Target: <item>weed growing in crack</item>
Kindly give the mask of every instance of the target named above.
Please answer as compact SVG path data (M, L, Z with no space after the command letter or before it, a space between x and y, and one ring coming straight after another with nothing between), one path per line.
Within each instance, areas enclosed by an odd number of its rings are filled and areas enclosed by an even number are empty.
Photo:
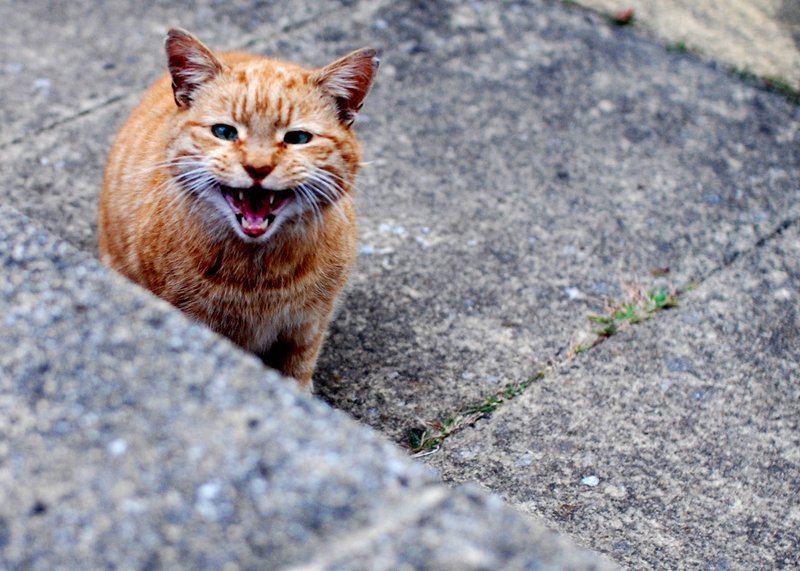
M800 104L800 86L794 87L789 81L782 77L776 76L767 76L763 78L764 85L769 89L782 95L791 102L796 104Z
M696 45L689 44L685 41L682 40L673 42L667 44L666 47L667 52L681 54L691 54L699 56L704 55L704 50Z
M678 41L667 44L666 50L671 53L679 53L683 54L690 53L692 50L685 41Z
M608 305L605 315L593 315L588 318L602 327L594 331L594 338L589 342L574 346L567 355L566 361L578 354L587 352L610 337L627 327L651 318L657 313L677 306L682 299L683 294L694 287L690 285L682 290L664 287L648 290L633 284L625 286L625 296L623 301ZM487 396L481 401L464 407L457 413L441 421L426 421L408 431L405 445L413 456L420 457L435 453L449 436L462 429L471 426L496 410L504 403L519 396L534 383L543 379L550 370L559 364L552 364L532 377L522 382L510 384L498 391Z
M600 328L594 331L594 338L589 342L576 345L571 349L568 356L573 357L578 354L587 352L600 343L614 335L626 327L649 319L658 312L675 307L679 304L685 291L692 288L691 286L682 291L663 287L647 290L635 285L627 285L625 299L621 302L614 303L609 305L604 315L589 315L589 320L600 325Z
M415 457L422 457L436 452L445 439L460 429L473 425L480 419L493 412L505 402L513 399L520 395L535 382L544 378L547 371L543 370L532 377L522 382L509 384L501 390L486 397L482 401L466 406L458 413L442 421L426 421L422 427L416 427L409 430L406 446Z
M789 81L782 77L778 76L772 76L760 77L748 66L741 67L737 66L730 66L729 71L747 83L754 85L760 85L769 90L780 94L792 103L796 104L800 104L800 88L793 86Z

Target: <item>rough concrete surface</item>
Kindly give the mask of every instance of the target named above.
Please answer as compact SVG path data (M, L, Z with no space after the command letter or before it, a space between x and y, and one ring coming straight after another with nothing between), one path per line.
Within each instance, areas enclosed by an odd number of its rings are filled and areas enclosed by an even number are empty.
M561 363L590 327L585 317L624 295L623 282L636 280L643 286L704 284L784 231L789 236L800 220L800 110L781 96L758 89L692 54L672 53L630 29L611 28L599 15L550 1L478 2L353 1L262 5L258 2L133 5L77 1L64 8L36 2L0 7L2 115L7 126L0 135L0 174L7 181L0 198L83 250L94 253L94 214L105 155L114 133L147 85L163 68L161 38L169 25L182 24L216 48L244 48L318 66L362 44L380 48L383 65L357 125L368 163L360 179L361 257L320 362L316 383L321 397L400 442L425 420L443 420L510 383L524 381L551 362ZM572 528L582 541L637 569L653 566L655 545L672 561L704 557L716 548L731 568L740 567L736 556L723 554L716 534L705 551L697 549L694 536L671 535L668 547L659 546L659 535L645 535L625 554L613 550L596 526L592 536ZM485 441L485 457L498 458L497 471L484 485L495 486L516 451L516 442L489 437L490 423L479 423L459 437ZM460 460L446 449L430 458L453 481L473 472L456 473ZM529 513L534 491L542 502L566 491L530 485L531 498L502 492ZM668 477L682 457L651 464L653 478ZM738 537L748 525L731 517L719 532ZM775 534L776 520L766 517L753 533ZM736 282L723 282L731 305L737 303ZM557 467L564 457L550 451L541 462ZM677 430L661 434L663 447L683 435ZM541 512L551 525L563 527L563 521L544 508ZM598 507L593 525L615 515ZM547 406L567 407L570 395L564 394ZM757 308L765 323L777 320L764 306ZM657 410L641 410L640 422L651 422ZM644 327L657 333L662 315ZM591 365L604 348L579 361ZM643 529L645 524L631 516L630 529ZM770 555L777 561L782 549L776 541ZM703 521L698 512L687 511L688 521ZM776 449L759 448L765 462ZM609 407L627 405L621 394ZM797 304L796 290L789 289L789 302ZM703 506L702 487L693 506ZM758 362L756 351L741 361ZM586 445L575 436L574 449Z
M541 517L632 569L795 569L800 567L800 308L800 231L796 224L704 281L680 307L624 332L560 368L476 429L454 435L435 462L447 480L458 482L473 480L500 494L526 512Z
M569 349L589 313L601 311L605 298L622 296L621 283L637 279L647 285L653 268L668 268L668 281L681 286L700 279L799 213L798 108L776 95L758 91L687 56L673 54L577 11L539 2L515 7L397 3L375 15L384 23L374 32L381 45L405 47L384 51L385 73L366 109L370 121L361 126L372 163L362 178L362 258L322 359L317 385L325 397L399 440L419 419L438 420L512 382L523 381Z
M453 491L438 483L432 471L414 463L374 433L299 391L261 363L68 246L36 229L30 220L0 205L0 519L0 566L4 569L318 569L609 569L613 567L512 511L499 500L464 487Z
M782 78L796 89L800 89L800 4L795 0L753 0L741 1L719 0L576 0L576 3L610 15L615 15L628 8L634 8L634 22L659 38L674 45L681 44L689 49L742 70L747 70L763 77Z

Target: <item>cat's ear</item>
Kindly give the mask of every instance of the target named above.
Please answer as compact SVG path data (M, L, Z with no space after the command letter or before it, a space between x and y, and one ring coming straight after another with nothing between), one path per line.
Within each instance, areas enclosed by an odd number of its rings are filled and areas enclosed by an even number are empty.
M175 101L179 107L190 106L196 90L223 70L224 66L203 43L188 31L178 28L173 28L168 32L165 42L169 71L172 78L172 85Z
M379 64L376 50L368 48L363 48L347 55L327 66L315 72L312 77L312 81L322 90L335 98L338 106L340 120L347 126L352 124L371 86Z

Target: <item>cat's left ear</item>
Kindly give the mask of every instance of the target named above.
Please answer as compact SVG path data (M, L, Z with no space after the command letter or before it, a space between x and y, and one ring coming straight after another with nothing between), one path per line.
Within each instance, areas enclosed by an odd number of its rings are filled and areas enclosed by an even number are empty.
M172 28L168 33L165 43L165 49L167 54L169 71L171 75L173 91L176 104L180 107L190 107L197 89L210 80L223 70L224 66L202 42L189 32L180 28Z
M370 88L379 65L379 61L376 50L369 48L363 48L347 55L314 73L311 80L322 90L335 98L338 106L340 120L348 127L352 124Z

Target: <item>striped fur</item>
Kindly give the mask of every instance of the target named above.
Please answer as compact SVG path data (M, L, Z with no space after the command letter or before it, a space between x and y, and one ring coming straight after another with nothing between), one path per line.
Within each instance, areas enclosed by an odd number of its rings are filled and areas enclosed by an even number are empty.
M378 64L373 50L359 50L322 69L315 70L244 53L213 54L187 31L171 30L166 45L170 72L153 85L120 131L109 156L98 213L98 248L103 262L250 351L310 389L317 356L336 301L346 281L355 258L356 223L353 199L355 178L360 164L360 147L350 125L370 87ZM233 203L250 213L268 229L256 237L248 228ZM236 128L236 140L221 140L211 129L219 123ZM305 144L285 143L286 132L307 132L313 137ZM272 215L257 214L264 201L279 197Z

